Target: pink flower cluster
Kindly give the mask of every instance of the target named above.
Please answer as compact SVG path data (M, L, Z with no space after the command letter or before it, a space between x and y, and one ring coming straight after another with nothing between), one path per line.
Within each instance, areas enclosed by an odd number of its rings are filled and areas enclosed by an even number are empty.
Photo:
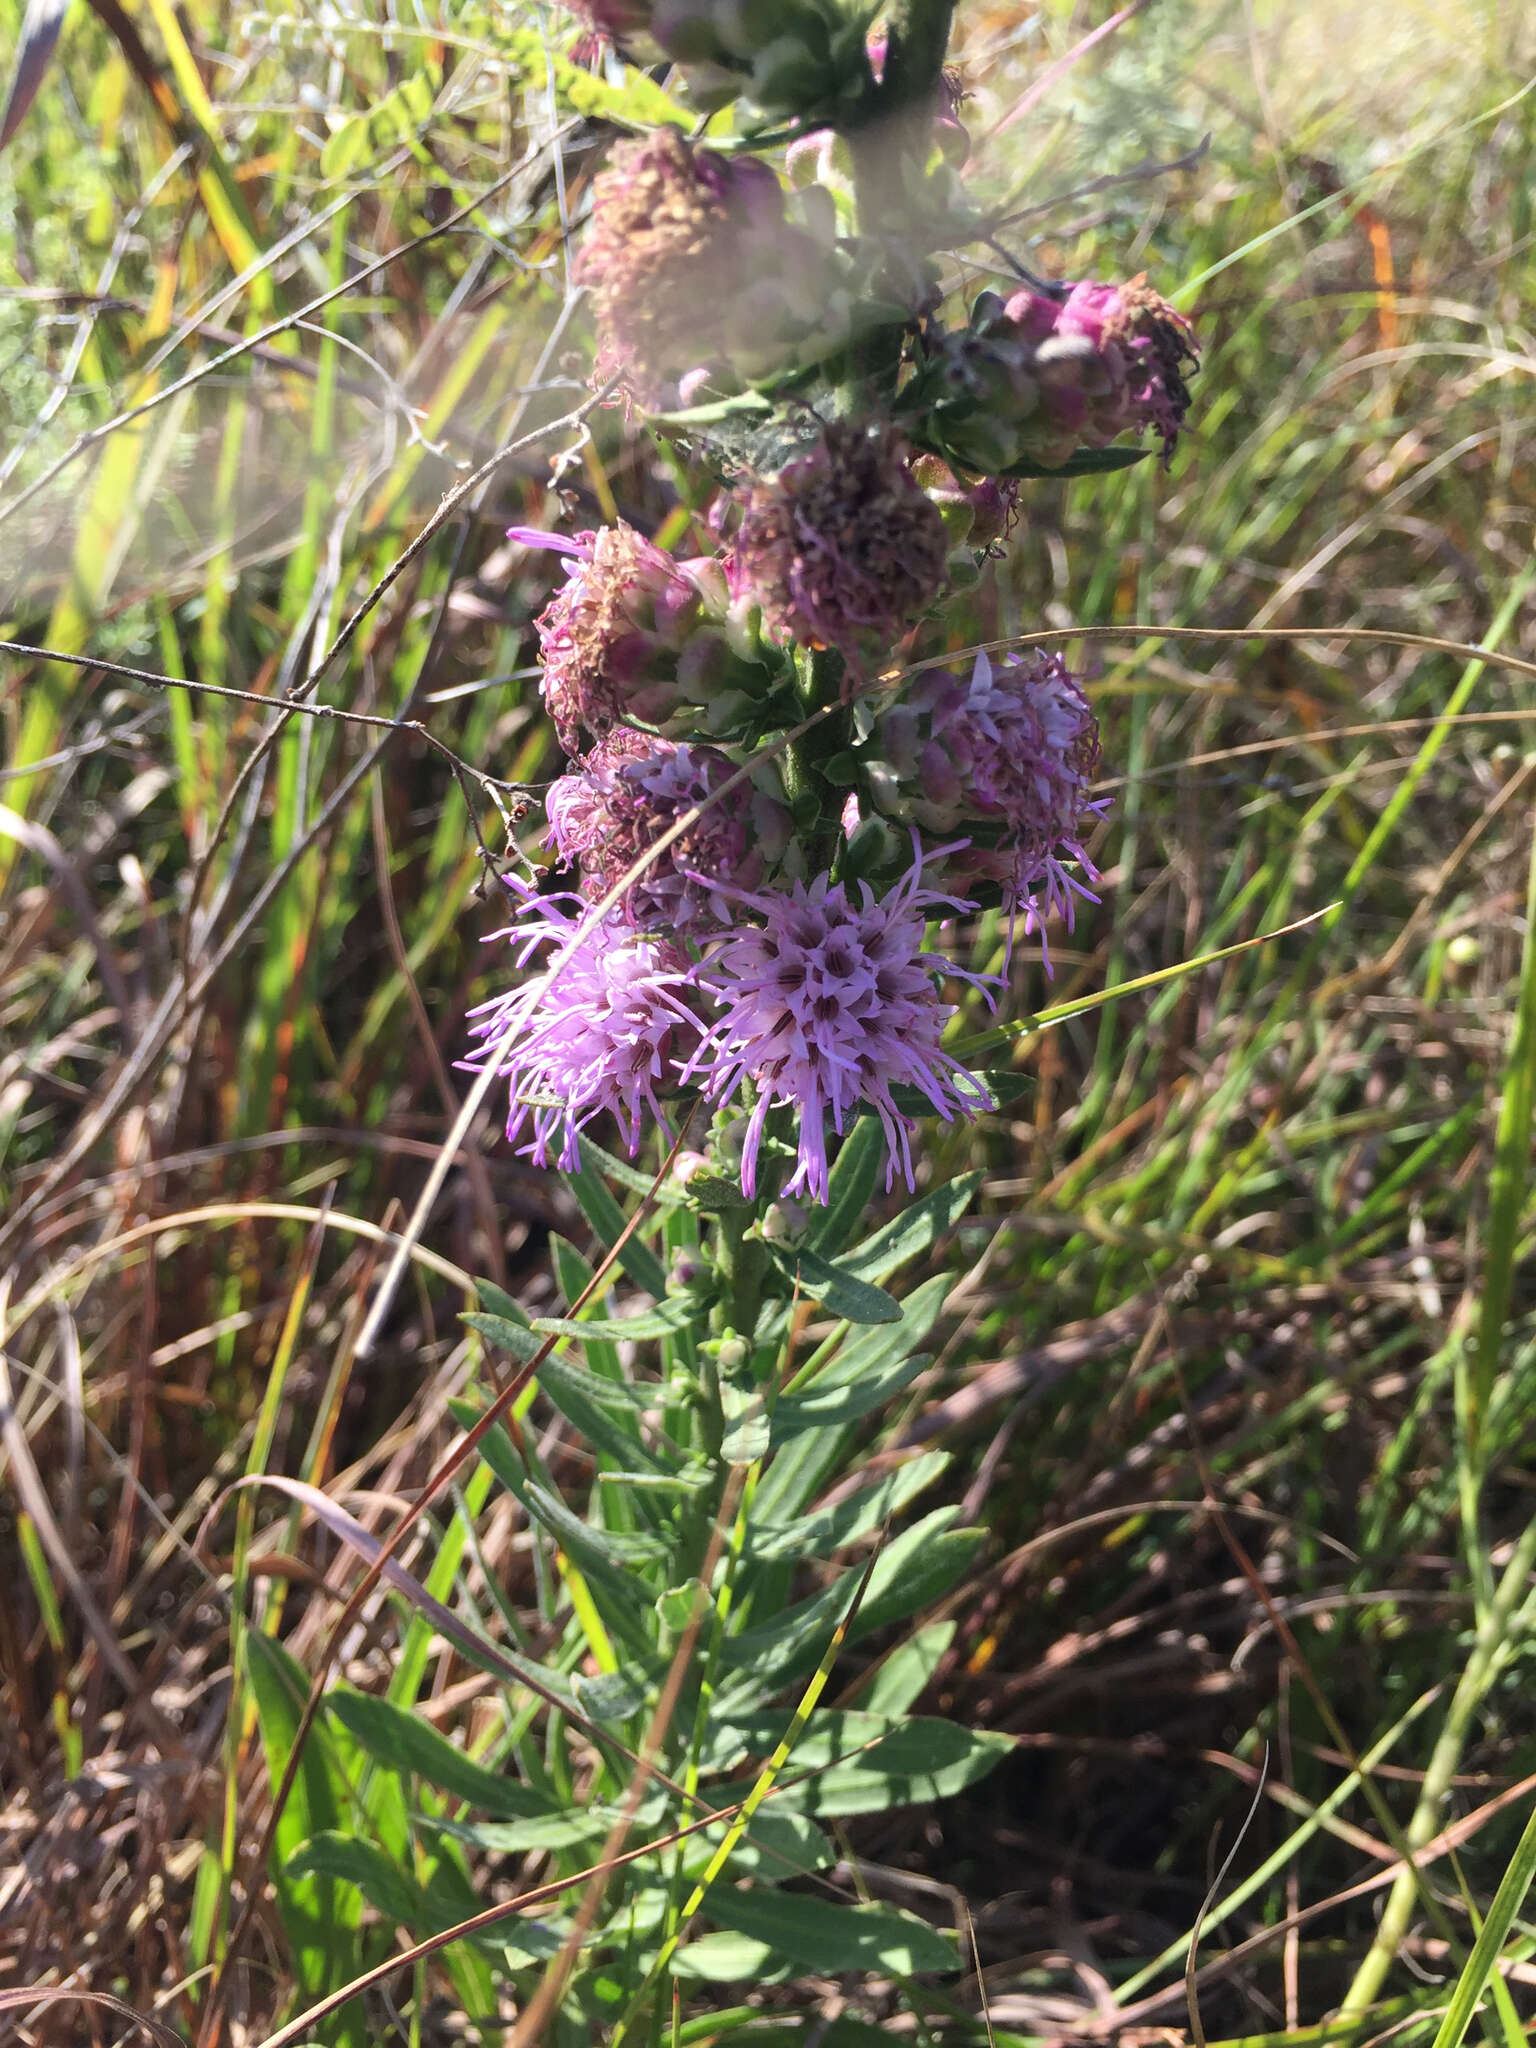
M669 741L628 728L616 728L572 770L553 784L546 800L550 842L564 863L579 868L583 894L599 899L620 888L617 918L636 930L697 934L731 922L726 891L756 886L768 864L781 858L789 842L789 816L760 786L741 781L734 763L716 748Z
M758 393L689 411L674 431L728 419L710 555L681 560L622 522L566 539L514 528L515 539L565 555L563 580L536 619L546 704L570 763L547 792L548 844L562 895L514 879L514 956L537 975L476 1012L474 1064L509 1082L508 1136L541 1163L573 1164L587 1123L610 1114L631 1154L682 1098L736 1112L742 1191L754 1197L765 1159L791 1148L785 1195L828 1199L828 1144L863 1113L880 1119L891 1177L911 1178L915 1108L949 1119L977 1114L989 1097L944 1045L950 965L926 945L930 924L1001 903L1012 935L1044 930L1092 900L1091 834L1101 818L1099 729L1079 678L1050 652L919 671L876 699L865 691L959 574L957 549L993 552L1019 517L1019 478L1150 430L1168 457L1182 428L1195 349L1189 323L1140 279L980 296L964 329L946 332L896 307L909 353L890 368L888 393L821 418L802 401L781 402L766 428ZM579 270L597 316L599 368L640 405L688 403L718 367L779 343L798 237L777 175L759 160L697 148L668 128L617 147L599 178ZM592 3L588 17L620 38L670 35L689 8ZM805 712L842 721L802 749ZM731 16L700 0L688 20Z
M519 528L517 538L567 554L565 582L538 619L547 703L573 761L547 792L548 842L576 891L552 898L519 881L513 935L522 965L542 956L546 971L476 1013L477 1066L491 1061L510 1084L509 1136L541 1163L574 1160L578 1133L601 1111L612 1115L633 1155L648 1118L665 1128L671 1099L690 1092L717 1106L747 1105L740 1160L744 1192L755 1193L762 1144L776 1117L794 1127L796 1164L784 1192L827 1199L827 1140L863 1111L877 1115L887 1136L890 1171L911 1179L912 1092L942 1118L976 1114L985 1093L944 1048L940 977L956 971L924 947L928 920L971 911L975 892L989 887L1027 932L1073 912L1095 874L1083 841L1105 806L1091 791L1099 760L1097 726L1079 684L1057 656L1034 654L995 665L983 653L966 676L926 669L876 719L858 759L864 802L908 826L912 859L883 889L806 872L772 763L641 727L705 715L711 670L722 682L741 656L741 622L727 620L725 580L778 638L883 654L907 621L900 605L925 589L900 551L943 523L891 436L833 429L748 502L730 560L681 563L624 526L562 542ZM851 506L828 479L852 473L866 492ZM843 841L860 830L858 793L844 805ZM960 836L925 851L918 829ZM856 505L868 505L878 550L861 530ZM925 862L951 893L925 885Z
M755 1098L742 1146L742 1187L749 1197L755 1193L758 1154L768 1117L781 1105L793 1111L799 1127L798 1166L782 1193L828 1199L827 1124L840 1136L863 1105L878 1115L888 1140L887 1187L899 1165L909 1187L914 1183L909 1138L915 1120L898 1106L892 1092L899 1085L916 1089L941 1119L974 1114L988 1104L984 1088L941 1045L942 1029L954 1009L939 999L935 976L958 971L923 948L927 920L935 911L960 912L969 904L922 887L923 855L914 835L914 866L879 900L865 883L855 893L824 875L790 890L739 896L741 906L756 918L711 949L699 978L719 1006L721 1017L701 1042L685 1071L704 1074L707 1098L724 1105L747 1084Z

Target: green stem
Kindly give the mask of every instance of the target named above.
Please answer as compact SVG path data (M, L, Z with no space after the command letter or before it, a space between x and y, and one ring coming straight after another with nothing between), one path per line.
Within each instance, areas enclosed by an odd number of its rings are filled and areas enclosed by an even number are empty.
M860 233L888 239L895 280L905 268L905 250L911 239L913 172L921 173L931 143L934 113L954 12L953 0L897 0L887 11L887 47L881 81L868 100L857 127L848 137L853 157L855 194ZM880 382L879 350L899 344L900 329L878 330L859 353L863 371Z
M1476 1635L1472 1652L1455 1692L1423 1780L1420 1796L1404 1838L1411 1853L1417 1853L1435 1838L1445 1800L1460 1761L1472 1718L1508 1657L1522 1646L1522 1630L1513 1624L1528 1592L1528 1582L1536 1557L1536 1522L1534 1518L1523 1534L1503 1574ZM1407 1933L1417 1894L1417 1872L1411 1866L1400 1871L1391 1891L1374 1940L1340 2006L1341 2017L1362 2016L1373 2003Z
M955 0L896 0L887 13L888 44L880 86L875 103L879 114L888 115L914 106L924 108L938 88L952 28Z
M714 1316L719 1325L718 1334L734 1333L750 1346L758 1318L766 1255L761 1242L745 1234L754 1212L734 1208L720 1213L716 1222L712 1261L721 1296Z

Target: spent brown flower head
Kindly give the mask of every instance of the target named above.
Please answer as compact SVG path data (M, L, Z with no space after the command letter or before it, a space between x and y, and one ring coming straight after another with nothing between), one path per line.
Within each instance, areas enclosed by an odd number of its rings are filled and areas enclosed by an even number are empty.
M766 633L779 641L838 649L854 669L885 656L908 625L936 598L943 584L947 554L944 518L911 474L901 440L888 426L837 422L824 427L816 443L774 476L752 484L728 566L733 593L759 605Z
M782 190L773 171L755 159L692 148L674 129L665 128L618 146L595 185L592 215L576 274L591 292L599 331L598 380L620 374L631 396L650 408L668 403L689 375L732 353L736 316L744 297L757 291L787 230Z

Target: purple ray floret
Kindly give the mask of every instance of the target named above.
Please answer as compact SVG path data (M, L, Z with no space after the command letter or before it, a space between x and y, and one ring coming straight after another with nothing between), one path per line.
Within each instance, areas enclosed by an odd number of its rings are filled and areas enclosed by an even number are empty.
M543 947L551 948L536 979L496 997L471 1012L473 1034L485 1043L462 1064L476 1070L491 1062L511 1083L507 1135L542 1168L554 1160L567 1172L578 1164L578 1132L601 1112L613 1114L631 1157L637 1153L646 1115L665 1129L668 1120L660 1097L679 1083L681 1062L692 1053L705 1029L685 1000L694 973L685 955L674 945L635 938L601 919L574 898L544 898L525 883L510 880L522 914L508 932L523 966Z

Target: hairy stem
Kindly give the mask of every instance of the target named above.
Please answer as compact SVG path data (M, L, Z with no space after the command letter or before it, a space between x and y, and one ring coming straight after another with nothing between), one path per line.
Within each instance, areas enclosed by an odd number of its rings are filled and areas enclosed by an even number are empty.
M888 11L888 45L877 101L881 115L889 115L929 101L938 86L950 37L954 10L953 0L898 0Z

